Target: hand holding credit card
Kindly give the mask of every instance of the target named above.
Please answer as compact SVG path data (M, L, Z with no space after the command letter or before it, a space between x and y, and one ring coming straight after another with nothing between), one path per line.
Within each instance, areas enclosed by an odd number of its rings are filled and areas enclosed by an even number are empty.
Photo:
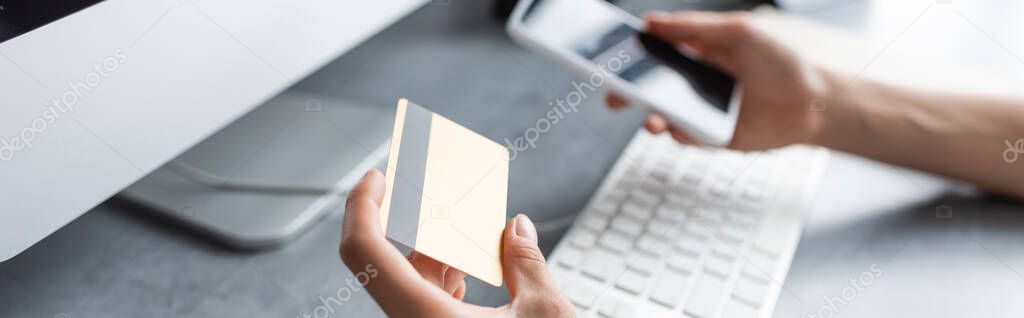
M495 286L502 285L501 250L502 232L505 226L509 165L509 154L506 148L444 117L402 98L398 104L385 177L385 194L380 210L380 223L388 239L406 246Z

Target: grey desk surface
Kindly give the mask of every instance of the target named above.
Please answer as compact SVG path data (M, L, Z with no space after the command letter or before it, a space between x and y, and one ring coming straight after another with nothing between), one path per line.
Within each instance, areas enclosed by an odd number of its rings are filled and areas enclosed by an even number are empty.
M920 316L1020 316L1024 311L1024 257L1013 249L1024 241L1024 216L1020 204L950 190L947 181L839 154L835 155L802 238L775 314L780 317L802 317L809 313L847 317L893 315ZM163 219L153 218L141 208L112 198L12 260L0 264L0 317L294 317L313 313L323 297L333 296L352 276L336 255L342 211L336 210L297 239L275 250L242 252L226 249ZM486 4L455 2L448 5L428 5L327 67L323 74L345 74L304 81L298 88L309 93L340 96L362 102L390 105L399 97L409 97L496 140L518 137L548 110L548 103L570 91L573 77L561 67L514 45L488 16ZM537 145L512 163L515 173L511 180L510 206L514 212L523 211L540 221L580 210L639 125L642 114L636 110L614 115L603 108L600 94L588 97L580 110L542 136ZM341 317L383 316L365 292L357 292L331 315ZM496 305L508 301L504 291L471 281L468 301ZM876 267L881 275L865 287L850 282ZM542 233L544 249L550 249L562 233ZM936 218L935 210L944 204L954 211L951 219Z

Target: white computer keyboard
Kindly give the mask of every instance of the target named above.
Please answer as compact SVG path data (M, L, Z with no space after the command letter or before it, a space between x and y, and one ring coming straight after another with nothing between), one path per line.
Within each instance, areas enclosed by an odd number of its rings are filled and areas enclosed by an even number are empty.
M615 165L586 208L549 257L549 266L562 291L575 305L581 317L770 317L778 298L802 229L802 214L808 207L828 159L828 152L822 149L800 146L765 152L748 153L679 146L666 137L639 132Z

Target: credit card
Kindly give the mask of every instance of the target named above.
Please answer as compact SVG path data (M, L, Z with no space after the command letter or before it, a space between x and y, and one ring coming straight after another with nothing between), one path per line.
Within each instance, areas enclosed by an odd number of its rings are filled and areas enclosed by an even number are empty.
M502 237L506 219L509 166L509 153L506 148L448 119L402 98L398 103L386 172L386 191L380 211L380 222L386 235L389 239L455 268L494 286L500 286L503 281L500 258Z

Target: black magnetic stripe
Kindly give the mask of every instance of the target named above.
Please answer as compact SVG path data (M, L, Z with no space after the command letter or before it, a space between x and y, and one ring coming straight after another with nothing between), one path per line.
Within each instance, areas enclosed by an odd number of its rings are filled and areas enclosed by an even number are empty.
M433 113L420 106L409 102L407 109L399 150L399 156L397 160L396 175L391 201L390 215L387 226L387 233L391 233L392 238L400 238L410 247L415 247L416 239L421 211L422 191L424 183L430 130Z

